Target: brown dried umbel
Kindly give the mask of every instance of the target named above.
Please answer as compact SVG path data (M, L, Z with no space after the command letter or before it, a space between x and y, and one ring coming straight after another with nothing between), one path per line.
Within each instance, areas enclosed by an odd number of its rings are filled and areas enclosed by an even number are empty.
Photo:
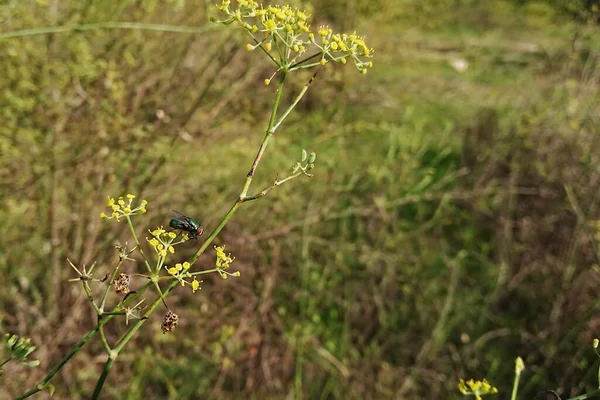
M174 331L176 328L178 324L178 315L172 312L173 311L168 311L164 318L161 326L162 328L163 334Z
M128 294L130 291L129 285L131 279L129 275L122 273L121 272L117 279L115 279L114 283L115 291L120 294Z

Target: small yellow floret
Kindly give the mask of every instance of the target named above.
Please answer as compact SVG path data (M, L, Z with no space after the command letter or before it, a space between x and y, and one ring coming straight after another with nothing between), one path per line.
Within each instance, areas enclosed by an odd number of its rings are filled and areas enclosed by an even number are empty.
M191 284L192 289L193 293L199 289L200 287L200 282L195 279L197 278L194 278Z

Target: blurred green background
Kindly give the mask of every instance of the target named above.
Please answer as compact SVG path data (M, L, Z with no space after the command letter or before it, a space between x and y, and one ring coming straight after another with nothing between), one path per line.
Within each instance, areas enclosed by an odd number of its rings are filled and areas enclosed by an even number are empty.
M526 362L519 398L530 399L543 390L554 389L566 397L597 387L598 359L590 344L600 333L598 252L590 222L600 218L600 2L596 0L551 1L401 0L316 0L312 2L313 24L366 35L368 46L375 48L374 68L364 77L347 65L326 65L296 110L278 132L258 170L253 188L266 187L277 173L293 166L303 148L318 153L314 179L296 179L257 201L245 204L216 241L234 254L241 278L222 280L218 275L205 277L201 292L177 289L169 302L182 321L174 335L160 332L161 310L143 328L114 365L103 394L106 399L177 398L209 399L455 399L458 378L487 378L508 399L517 355ZM0 383L0 399L19 394L42 378L95 324L95 315L79 285L66 282L74 276L65 259L109 271L116 258L112 245L130 240L124 225L99 221L107 197L133 192L149 200L148 214L137 219L139 231L168 223L171 208L182 211L212 230L239 192L262 137L275 88L261 83L274 72L261 53L244 51L247 40L237 29L207 23L217 9L199 0L160 1L0 0L0 33L41 27L115 21L207 28L202 34L113 29L78 31L0 39L0 330L32 337L41 366L31 369L8 363ZM55 378L56 398L88 398L106 357L96 337ZM299 73L283 97L288 102L309 78ZM111 341L127 329L121 320L106 329ZM197 247L191 242L176 253L181 260L192 255ZM140 264L128 263L124 272L142 272ZM209 268L215 260L208 253L199 264Z

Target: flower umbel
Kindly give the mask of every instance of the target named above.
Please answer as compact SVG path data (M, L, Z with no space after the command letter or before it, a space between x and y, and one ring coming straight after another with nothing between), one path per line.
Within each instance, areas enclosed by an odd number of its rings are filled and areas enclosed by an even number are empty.
M133 201L136 196L132 194L128 194L125 196L127 200L125 200L122 195L116 200L112 197L108 197L107 205L111 210L110 216L103 212L99 216L104 220L116 219L118 222L121 217L137 215L146 213L146 205L149 203L145 200L142 200L135 208L133 205Z
M180 282L183 287L187 284L191 286L193 294L200 289L200 283L203 281L198 281L189 271L191 264L187 261L183 263L176 263L173 267L169 267L165 266L165 268L169 274ZM189 278L193 278L190 282Z
M232 273L227 271L230 265L235 259L235 257L231 257L231 253L227 254L224 251L225 246L215 246L216 254L216 261L215 265L217 271L224 280L229 276L240 277L240 272L238 271Z
M175 232L167 231L161 226L152 231L149 231L153 238L145 238L157 254L158 256L157 272L161 269L168 255L175 253L175 246L186 241L188 237L184 237L181 239L176 241L177 235Z
M484 378L482 381L471 379L465 382L463 379L460 379L458 386L460 392L465 395L471 395L475 396L476 400L481 400L481 395L494 394L498 393L498 388L494 387Z
M165 266L166 271L167 269L168 274L179 280L183 287L187 283L184 278L192 277L189 271L191 264L187 261L183 263L176 263L174 267L169 267Z
M255 43L246 45L247 50L251 51L260 47L279 68L290 71L324 65L330 61L345 64L348 60L352 60L359 71L364 74L372 66L372 62L366 59L372 58L373 50L367 46L363 37L359 36L355 33L334 33L332 29L327 26L320 27L316 34L311 31L308 21L310 16L307 12L287 5L282 6L274 5L265 7L252 0L238 0L236 6L232 6L231 0L222 0L221 4L215 6L228 17L221 21L213 21L228 25L235 22L240 24L252 38Z

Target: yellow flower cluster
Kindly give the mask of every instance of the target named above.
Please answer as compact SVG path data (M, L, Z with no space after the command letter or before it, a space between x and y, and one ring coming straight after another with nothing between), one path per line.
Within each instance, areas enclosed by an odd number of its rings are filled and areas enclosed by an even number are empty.
M194 293L200 288L200 283L203 281L198 281L195 276L191 282L186 280L185 278L193 277L189 271L191 264L187 261L183 263L178 263L174 266L169 268L165 266L165 268L170 275L179 280L179 281L183 287L186 283L190 285Z
M228 25L236 21L249 33L254 40L253 44L249 44L245 47L250 51L260 47L279 67L289 71L323 65L330 61L346 64L349 58L353 61L360 72L364 74L373 64L363 59L372 57L373 50L367 46L364 39L355 33L349 34L334 33L329 27L321 27L318 31L320 43L316 39L316 35L310 31L308 20L310 16L307 12L286 5L282 6L269 6L265 8L252 0L237 0L237 7L232 7L231 0L222 0L221 4L216 7L228 17L223 21L214 21ZM313 54L303 59L298 59L304 54L313 48ZM266 80L267 85L271 80Z
M168 232L164 230L162 226L150 232L153 237L151 239L145 238L148 242L160 257L165 258L168 253L173 254L175 251L173 245L172 246L174 239L178 236L173 232Z
M231 254L226 254L224 251L225 246L215 246L216 254L216 262L215 266L217 271L224 280L229 276L240 277L240 272L238 271L232 273L227 271L231 264L235 259L235 257L231 257Z
M121 217L129 216L146 213L146 205L149 203L143 199L137 207L133 207L133 201L136 196L132 194L128 194L125 196L127 200L125 200L122 195L116 200L112 197L108 197L107 207L109 207L112 211L110 216L103 212L100 215L101 218L105 220L116 219L118 222Z
M477 400L481 400L481 395L493 394L498 393L498 388L494 387L485 379L481 381L471 379L465 382L463 379L460 379L458 386L460 392L465 395L474 395Z
M372 61L362 61L361 57L371 58L373 50L368 48L363 37L358 36L355 32L351 34L345 34L333 33L332 29L327 26L323 26L317 31L321 39L323 56L319 62L323 65L327 63L326 55L328 55L330 60L338 61L343 64L347 64L347 57L351 57L359 71L365 75L367 72L367 68L372 68L373 64Z

